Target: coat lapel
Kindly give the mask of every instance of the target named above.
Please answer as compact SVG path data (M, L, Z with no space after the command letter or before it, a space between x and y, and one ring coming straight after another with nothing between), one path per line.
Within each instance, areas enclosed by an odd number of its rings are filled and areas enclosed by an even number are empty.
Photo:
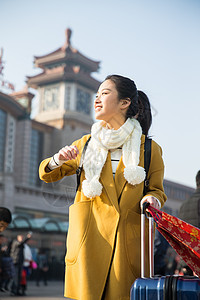
M110 152L108 152L107 159L102 171L100 179L106 191L107 195L117 210L118 211L119 211L118 200L115 183L113 178L111 161L111 157Z
M118 199L121 194L125 186L125 185L127 182L124 176L124 169L125 167L122 160L122 156L117 167L115 177L115 184L117 193L117 197Z

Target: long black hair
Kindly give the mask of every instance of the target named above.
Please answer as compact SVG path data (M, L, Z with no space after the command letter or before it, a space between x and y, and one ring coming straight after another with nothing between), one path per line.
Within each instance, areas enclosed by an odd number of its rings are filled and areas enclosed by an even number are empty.
M144 92L140 91L138 91L136 85L134 81L126 77L118 75L108 75L105 80L110 80L115 84L118 94L119 100L129 98L131 101L126 114L126 119L135 117L139 122L142 128L142 130L143 134L148 135L148 132L150 127L152 123L152 119L151 108L149 100L147 96Z

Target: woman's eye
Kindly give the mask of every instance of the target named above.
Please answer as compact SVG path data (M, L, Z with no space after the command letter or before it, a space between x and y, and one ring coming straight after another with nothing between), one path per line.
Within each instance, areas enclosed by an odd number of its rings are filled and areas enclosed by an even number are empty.
M107 94L107 92L103 92L102 95Z

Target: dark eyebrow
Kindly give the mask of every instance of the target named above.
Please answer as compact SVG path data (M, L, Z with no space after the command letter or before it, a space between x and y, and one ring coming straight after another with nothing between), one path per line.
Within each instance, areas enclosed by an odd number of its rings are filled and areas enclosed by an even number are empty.
M111 89L107 88L106 88L102 89L102 92L104 90L108 90L111 91Z
M104 88L103 90L102 88L102 91L107 90L112 91L112 90L108 88ZM97 91L97 95L99 92L100 91Z

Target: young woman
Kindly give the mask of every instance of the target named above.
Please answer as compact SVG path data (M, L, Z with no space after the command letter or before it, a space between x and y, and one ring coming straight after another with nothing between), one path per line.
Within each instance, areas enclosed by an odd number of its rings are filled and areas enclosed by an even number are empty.
M166 199L163 188L163 180L164 168L161 148L152 140L151 161L148 174L149 186L148 194L143 196L143 191L145 175L144 164L144 141L151 123L151 115L149 101L145 94L137 91L135 83L128 78L117 75L110 75L100 86L94 103L95 117L99 121L92 126L91 135L86 135L71 145L63 148L51 158L46 159L41 163L39 171L41 179L47 182L57 181L67 175L75 174L80 162L82 151L87 140L91 136L85 153L80 183L75 199L74 204L69 207L69 228L67 242L65 287L65 297L81 300L128 300L131 286L136 278L140 276L140 218L141 204L146 201L157 208L163 205ZM145 267L148 271L148 259Z

